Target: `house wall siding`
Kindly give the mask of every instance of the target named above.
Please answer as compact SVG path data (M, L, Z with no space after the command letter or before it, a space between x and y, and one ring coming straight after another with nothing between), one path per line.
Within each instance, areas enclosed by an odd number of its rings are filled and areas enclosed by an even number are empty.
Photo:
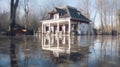
M78 33L81 34L85 34L83 35L88 34L89 25L88 27L89 24L85 23L82 23L78 22Z
M54 15L54 19L59 19L59 13L55 14Z

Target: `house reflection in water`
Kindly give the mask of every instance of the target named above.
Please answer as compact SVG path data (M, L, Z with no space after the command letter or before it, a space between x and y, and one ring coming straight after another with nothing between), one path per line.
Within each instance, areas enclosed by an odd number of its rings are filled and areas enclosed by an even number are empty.
M88 37L82 38L82 40L86 41L84 42L79 41L81 40L81 37L77 37L73 36L74 37L68 36L60 36L62 37L58 36L43 36L42 39L42 49L48 51L50 51L52 55L54 61L55 59L55 62L60 62L58 61L62 62L63 59L64 61L67 60L76 61L82 59L82 57L86 56L85 55L90 53L89 48L91 44L90 44L88 40L86 40L86 38L89 39Z
M96 36L70 36L72 37L66 36L44 36L38 40L38 37L34 37L26 36L24 39L16 38L12 41L10 43L9 37L0 36L0 67L17 67L15 66L22 67L120 67L120 38L115 37L117 36L112 37L104 36L105 37L100 36L94 37ZM9 45L10 44L12 45Z
M65 53L70 54L71 45L70 44L70 37L64 37L60 38L57 36L45 36L47 37L43 37L42 42L42 49L44 50L48 50L53 52L54 56L59 57L60 52L61 53ZM69 41L66 41L67 40Z

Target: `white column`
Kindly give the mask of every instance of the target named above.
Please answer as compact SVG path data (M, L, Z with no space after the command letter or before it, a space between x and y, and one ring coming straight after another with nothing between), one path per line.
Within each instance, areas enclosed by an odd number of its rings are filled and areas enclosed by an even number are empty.
M49 34L51 30L50 24L49 22Z
M70 39L71 39L69 35L68 40L68 47L69 51L71 47L71 43Z
M44 31L43 33L46 33L46 25L44 23L44 29L43 27Z
M48 44L50 49L51 44L50 41L51 43L50 35L48 39L49 41L49 43Z
M46 37L43 36L43 40L44 38L43 43L43 49L45 47L46 43L45 44L46 40Z
M59 33L59 22L57 22L57 33Z
M53 33L52 31L53 35L55 33L54 24L53 26Z
M63 34L65 34L65 29L66 31L65 26L66 25L63 25L62 28Z
M51 44L54 44L54 37L52 35L51 40Z
M44 29L43 28L43 22L42 25L42 34Z
M69 28L68 32L70 35L71 29L71 23L69 19L68 21L69 27L67 28Z
M66 40L65 36L63 36L62 43L62 44L66 44Z
M66 32L66 25L64 25L64 35Z
M44 47L44 37L42 35L42 47Z
M51 33L53 33L53 26L50 26L51 30Z
M59 40L58 36L56 36L57 44L57 49L59 49Z

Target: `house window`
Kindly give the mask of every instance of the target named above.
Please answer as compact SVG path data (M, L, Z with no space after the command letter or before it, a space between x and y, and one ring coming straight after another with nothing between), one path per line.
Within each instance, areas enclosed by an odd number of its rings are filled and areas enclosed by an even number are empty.
M59 17L59 13L55 14L54 15L54 19L58 19Z
M50 19L53 19L53 14L50 14Z
M49 27L46 27L46 31L49 31Z
M62 31L62 26L60 26L59 30Z

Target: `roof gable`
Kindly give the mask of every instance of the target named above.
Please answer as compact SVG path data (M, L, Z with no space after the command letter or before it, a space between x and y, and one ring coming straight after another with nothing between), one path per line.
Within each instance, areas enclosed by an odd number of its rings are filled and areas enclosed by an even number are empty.
M61 14L62 16L68 13L66 11L65 9L55 8L57 12Z

